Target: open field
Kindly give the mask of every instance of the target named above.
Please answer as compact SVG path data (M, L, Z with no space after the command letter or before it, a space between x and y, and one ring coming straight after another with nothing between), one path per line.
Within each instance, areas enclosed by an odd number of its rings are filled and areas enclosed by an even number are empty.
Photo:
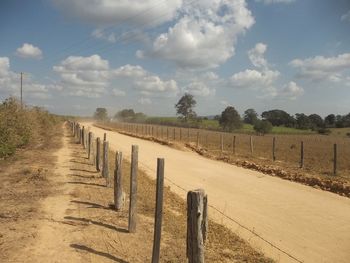
M240 160L253 161L259 164L277 166L283 169L298 173L305 173L321 177L326 179L350 182L350 139L345 137L329 135L331 136L312 134L314 135L268 135L262 136L217 132L199 129L180 128L165 126L158 126L135 124L109 123L103 125L114 128L142 136L147 136L174 142L178 142L190 145L195 148L208 155L221 158L224 157L230 160ZM334 176L334 144L337 144L336 176ZM304 151L303 166L301 170L301 142L303 142ZM275 160L273 160L273 141L275 137L275 148L274 152Z
M183 127L186 128L186 123L183 123L179 118L175 117L148 117L145 122L150 125L158 125ZM292 128L285 127L281 126L280 127L274 126L271 132L273 134L315 134L315 132L308 130L303 130ZM210 119L204 119L199 122L193 123L193 125L197 125L200 129L216 130L220 131L221 129L218 120ZM235 133L252 134L256 133L253 128L253 125L249 124L243 124L242 128L235 131Z

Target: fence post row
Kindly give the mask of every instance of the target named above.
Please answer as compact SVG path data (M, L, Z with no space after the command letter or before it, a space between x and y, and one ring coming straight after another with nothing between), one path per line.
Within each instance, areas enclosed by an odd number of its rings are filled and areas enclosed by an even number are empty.
M337 144L334 144L333 155L333 175L336 176L337 174Z
M130 184L130 193L129 212L129 216L128 229L130 233L134 233L136 232L137 208L137 184L138 164L138 146L136 145L132 145L131 165Z
M250 136L250 149L252 156L254 151L253 141L253 137L251 136Z
M187 195L187 257L189 263L204 263L204 245L206 240L207 234L208 223L207 210L207 196L202 188L194 191L189 191Z
M275 151L276 143L276 139L274 136L273 138L272 153L272 158L274 162L276 160Z
M156 206L155 213L154 234L153 250L152 255L152 263L159 263L160 251L161 231L162 227L162 223L163 203L163 198L164 176L164 159L158 158L157 161L157 172L156 193Z
M303 168L304 166L304 143L305 142L301 141L301 146L300 150L301 148L300 157L300 168Z

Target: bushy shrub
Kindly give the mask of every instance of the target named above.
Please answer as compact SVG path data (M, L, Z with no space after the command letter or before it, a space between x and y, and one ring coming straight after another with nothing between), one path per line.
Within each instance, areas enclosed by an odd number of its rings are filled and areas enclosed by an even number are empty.
M255 122L254 129L255 131L260 134L266 134L271 132L273 127L271 123L269 121L265 120L258 120Z
M13 98L8 98L0 106L0 158L8 156L13 154L17 148L26 146L31 142L35 142L49 132L53 125L58 122L58 118L37 107L31 108L22 108L19 102Z

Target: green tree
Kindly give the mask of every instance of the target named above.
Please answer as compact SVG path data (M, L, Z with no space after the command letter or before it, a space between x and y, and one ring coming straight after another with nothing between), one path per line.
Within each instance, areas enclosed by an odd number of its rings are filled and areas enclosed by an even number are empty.
M234 107L230 106L228 106L221 114L219 121L220 126L225 130L230 131L241 128L243 124L241 118L239 114Z
M334 127L335 125L336 118L334 114L329 114L329 115L325 117L324 124L325 122L326 127Z
M96 110L94 114L94 119L101 121L106 121L108 119L108 115L107 110L106 108L96 108Z
M274 126L279 126L294 127L295 123L295 119L290 115L286 112L282 110L275 109L275 110L266 111L261 114L262 118L269 121Z
M135 116L135 113L133 109L124 109L120 111L115 114L114 118L119 120L120 121L128 121L132 120Z
M273 128L272 124L269 121L265 120L257 120L254 125L254 130L258 133L262 134L266 134L271 132Z
M258 116L257 112L253 109L247 109L244 113L244 118L243 118L245 123L254 125L257 120L258 120Z
M186 122L189 120L194 119L196 116L196 114L194 110L192 109L194 108L196 104L196 100L194 99L193 95L186 93L182 96L175 106L177 115L181 115L181 118Z
M294 116L296 116L296 128L301 129L310 129L312 126L312 124L308 116L302 113L298 113Z
M324 122L322 117L317 114L312 114L308 116L309 119L311 123L313 129L320 128L324 127Z

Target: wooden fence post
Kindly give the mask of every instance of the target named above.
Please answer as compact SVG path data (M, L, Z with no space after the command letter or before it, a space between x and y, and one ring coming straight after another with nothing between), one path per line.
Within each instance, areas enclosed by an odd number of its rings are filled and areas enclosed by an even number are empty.
M90 160L91 156L91 146L92 136L92 132L89 132L88 135L88 160Z
M131 234L136 232L137 210L137 184L138 164L138 146L136 145L132 145L131 165L130 184L130 194L129 211L129 215L128 230Z
M107 134L105 133L104 132L104 137L103 141L106 141L107 137L106 138Z
M187 193L187 257L189 263L204 263L204 245L206 240L208 224L207 209L207 196L203 189L191 191Z
M221 148L221 153L223 153L224 149L223 135L221 132L220 138L221 144L220 142L221 146L220 145Z
M236 136L234 135L232 139L232 152L235 156L236 152Z
M103 152L102 169L102 175L106 180L106 185L107 187L111 185L111 181L109 177L109 157L108 159L109 153L109 145L108 141L104 141L103 144Z
M176 138L176 130L175 129L177 128L174 128L173 131L173 138L174 142Z
M274 136L273 138L272 153L272 157L274 162L276 160L275 151L276 143L276 139Z
M167 138L167 142L169 139L169 128L167 126L167 136L166 134Z
M188 144L190 141L190 128L188 128L187 135Z
M196 148L200 147L199 146L199 131L197 131L196 145Z
M300 157L300 168L303 168L304 166L304 143L305 142L301 141L301 150L300 154L301 152Z
M250 136L250 149L252 156L254 151L253 141L253 137L251 136Z
M163 197L164 175L164 159L158 158L157 161L157 173L156 194L156 208L155 213L154 234L153 250L152 255L152 263L159 263L160 251L161 231L162 227L162 223L163 203Z
M122 182L122 152L116 152L115 168L114 175L114 202L115 208L117 211L121 210L124 205L123 193Z
M337 144L334 144L333 157L333 175L336 176L337 174Z
M101 145L100 139L101 138L97 137L96 142L96 170L99 171L100 171L100 158L101 160L100 156L101 154L100 143Z
M180 126L180 139L179 139L181 143L182 137L182 130Z

